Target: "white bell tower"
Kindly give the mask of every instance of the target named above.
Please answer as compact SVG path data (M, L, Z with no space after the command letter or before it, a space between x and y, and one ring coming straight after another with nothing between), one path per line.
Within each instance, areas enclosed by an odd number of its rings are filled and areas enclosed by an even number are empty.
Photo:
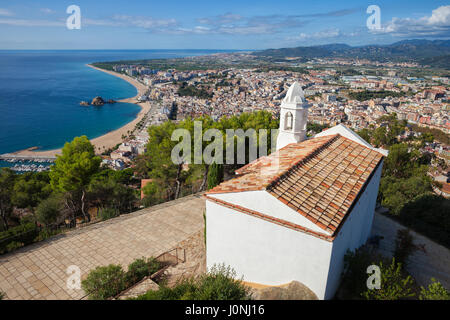
M307 116L309 105L306 100L302 88L298 82L294 82L291 86L282 102L280 112L280 126L277 141L276 149L278 150L289 144L301 142L306 139L306 134Z

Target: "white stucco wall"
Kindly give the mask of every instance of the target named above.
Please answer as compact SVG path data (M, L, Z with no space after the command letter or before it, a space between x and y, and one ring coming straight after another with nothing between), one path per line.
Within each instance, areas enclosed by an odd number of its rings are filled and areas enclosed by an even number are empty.
M315 135L314 137L319 137L336 134L340 134L342 136L354 141L371 149L379 152L385 156L389 155L388 154L388 150L383 149L379 148L375 148L353 131L345 126L341 124L335 126L325 130Z
M361 144L371 149L373 149L372 145L371 145L354 132L345 126L341 124L335 126L325 130L315 135L314 137L319 137L336 134L340 134L342 136Z
M224 263L234 268L239 277L243 276L245 281L253 282L270 285L280 285L296 280L304 284L317 294L319 300L324 298L329 265L331 255L332 243L307 234L284 227L228 208L207 199L206 204L206 233L207 267L210 268L213 264Z
M210 196L230 203L239 205L245 208L260 212L276 218L297 224L309 229L325 235L330 235L330 233L319 227L299 213L284 204L266 191L262 190L260 191L252 191L217 194L211 194Z
M333 297L339 285L344 264L343 260L347 250L353 251L365 243L370 235L372 227L379 185L383 163L381 163L377 169L365 190L353 208L350 214L342 226L337 236L333 242L332 254L326 292L325 299L329 299Z

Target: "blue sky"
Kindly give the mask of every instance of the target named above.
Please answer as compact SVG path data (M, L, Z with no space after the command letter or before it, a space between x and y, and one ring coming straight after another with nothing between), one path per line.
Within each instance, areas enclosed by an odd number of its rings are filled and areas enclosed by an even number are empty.
M11 1L0 0L0 49L215 49L258 49L288 47L332 43L346 43L351 45L386 44L405 39L419 38L436 39L450 39L450 1L396 0L349 0L345 1L327 0L290 1L274 0L245 1L241 0L209 1L94 0L41 0L19 0ZM68 30L66 26L66 7L75 4L81 8L81 30ZM381 28L375 31L367 30L366 21L369 16L366 12L368 5L379 5L381 12Z

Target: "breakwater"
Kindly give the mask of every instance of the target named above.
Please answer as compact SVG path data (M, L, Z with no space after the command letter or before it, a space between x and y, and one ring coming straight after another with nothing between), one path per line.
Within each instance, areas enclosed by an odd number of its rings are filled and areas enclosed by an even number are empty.
M56 159L56 157L48 156L28 155L5 154L1 154L0 157L0 161L13 162L17 162L30 161L39 163L42 162L54 162Z

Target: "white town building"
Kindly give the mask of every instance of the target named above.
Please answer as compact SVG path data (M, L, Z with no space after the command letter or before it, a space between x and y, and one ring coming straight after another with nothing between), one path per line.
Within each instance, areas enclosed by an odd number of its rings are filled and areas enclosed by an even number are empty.
M339 285L344 263L343 259L347 250L354 250L366 242L371 230L384 155L345 126L340 125L324 131L313 138L305 140L307 105L300 86L295 83L289 90L282 104L280 127L277 150L268 156L262 157L239 169L236 178L226 181L206 193L206 235L207 267L222 263L229 265L247 282L269 285L282 285L295 280L301 282L313 291L319 299L332 299ZM288 112L293 116L291 122Z

